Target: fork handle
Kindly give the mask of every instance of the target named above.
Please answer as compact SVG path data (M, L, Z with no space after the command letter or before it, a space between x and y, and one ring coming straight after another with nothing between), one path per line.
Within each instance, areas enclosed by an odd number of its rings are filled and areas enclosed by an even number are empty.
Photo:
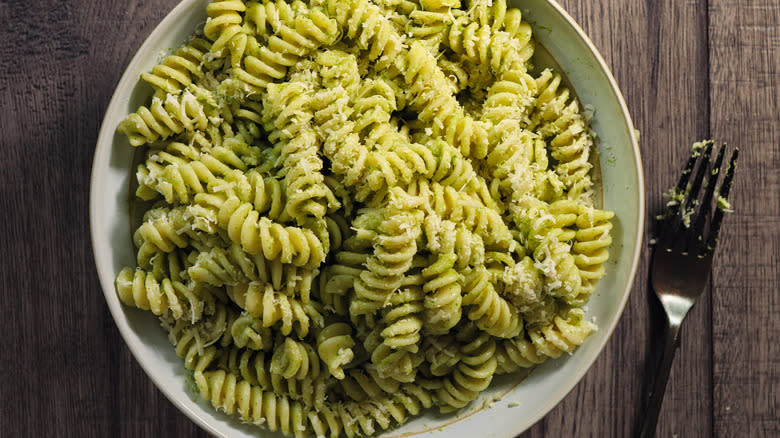
M648 395L649 399L647 403L639 437L642 438L650 438L654 437L657 423L665 392L665 388L667 383L674 357L679 344L680 325L674 324L668 324L665 335L665 343L660 367L658 368L651 392Z

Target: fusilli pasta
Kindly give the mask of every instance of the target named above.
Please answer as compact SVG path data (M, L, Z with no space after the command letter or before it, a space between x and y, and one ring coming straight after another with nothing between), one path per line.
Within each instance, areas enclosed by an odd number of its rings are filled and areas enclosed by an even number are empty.
M579 347L597 326L586 320L583 308L607 269L613 213L594 206L591 153L596 143L580 105L558 72L532 67L534 39L521 11L500 0L212 0L202 30L140 78L151 87L151 100L126 117L117 128L138 151L135 192L144 212L133 232L137 266L121 269L114 284L121 302L157 315L201 395L217 409L289 436L366 436L391 428L432 407L446 413L465 407L489 386L495 375L531 367Z

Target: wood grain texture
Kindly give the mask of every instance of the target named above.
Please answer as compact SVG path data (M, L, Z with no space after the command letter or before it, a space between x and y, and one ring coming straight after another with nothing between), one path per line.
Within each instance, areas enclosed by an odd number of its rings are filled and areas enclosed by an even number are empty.
M0 224L3 252L0 305L7 312L0 325L3 334L0 373L4 381L0 403L0 434L10 436L136 437L143 436L178 436L199 431L149 381L126 349L109 313L96 276L89 237L88 204L90 168L100 122L121 73L143 40L176 1L113 2L95 1L41 1L32 8L28 2L0 2L0 23L14 23L0 30L0 96L3 163L0 167L0 209L4 216Z
M0 37L0 196L2 259L0 270L0 307L7 313L0 321L0 376L4 378L0 403L0 430L3 436L114 437L206 436L153 386L124 345L105 304L94 267L88 227L88 197L91 160L104 110L127 63L152 29L179 0L86 0L25 2L0 0ZM662 207L661 193L673 184L691 141L709 137L741 147L742 157L733 196L736 213L727 218L713 275L711 293L695 307L685 324L682 345L675 362L659 426L658 437L780 437L777 395L780 391L779 257L780 239L780 60L780 12L775 0L647 0L565 0L560 2L584 28L612 68L641 136L649 216ZM629 437L634 429L645 375L652 370L657 307L648 290L649 247L645 252L626 310L606 349L579 385L552 412L521 436L526 437Z
M780 395L780 327L777 316L780 311L780 295L777 287L780 279L780 91L780 7L775 3L751 2L747 5L736 0L711 0L709 9L710 81L711 104L710 126L713 139L740 148L739 178L735 182L732 196L735 213L727 218L719 252L713 271L713 346L714 436L780 437L780 408L778 402Z

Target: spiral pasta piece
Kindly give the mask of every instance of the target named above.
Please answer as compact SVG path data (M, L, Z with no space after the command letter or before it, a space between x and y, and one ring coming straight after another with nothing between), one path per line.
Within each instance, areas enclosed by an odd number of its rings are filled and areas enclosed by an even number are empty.
M391 21L385 17L383 11L369 0L338 0L331 2L327 2L327 11L330 16L335 18L339 25L343 30L344 37L352 41L363 50L367 51L367 58L371 61L376 61L376 69L381 70L389 66L402 51L403 38L396 30Z
M302 81L293 81L280 84L270 84L263 96L263 123L266 130L269 134L269 140L273 143L286 143L304 133L308 134L310 122L314 114L310 111L310 85Z
M316 268L324 261L326 248L318 236L312 230L290 226L285 226L273 221L266 216L260 217L260 213L250 203L241 201L237 196L231 194L223 195L200 194L195 196L195 202L206 217L213 217L220 227L226 231L231 241L241 245L242 249L250 254L261 254L268 260L274 260L279 259L282 263L309 268Z
M216 244L221 243L221 238L212 234L212 229L203 225L188 215L186 209L182 207L160 207L148 211L144 214L143 221L133 234L133 243L138 248L137 257L138 266L145 269L150 269L153 259L160 256L160 253L170 253L180 248L184 248L196 242L201 242L209 244Z
M186 217L192 220L195 229L214 234L216 227L220 225L218 218L223 219L222 227L229 217L230 209L222 212L229 216L219 216L220 209L228 200L227 207L236 208L235 202L246 203L259 213L264 214L271 219L283 222L291 220L285 210L284 183L273 177L263 177L253 169L244 174L237 172L229 172L223 177L217 177L204 166L193 164L193 168L203 169L207 176L201 178L208 181L208 186L204 189L201 185L197 190L193 188L191 196L186 187L182 185L180 193L178 187L172 186L180 194L171 196L175 196L181 199L192 197L192 203L186 206L184 213ZM168 197L172 190L161 190L159 185L157 189Z
M543 145L543 141L529 131L518 129L514 125L509 129L502 130L500 138L496 143L491 145L491 150L486 158L483 170L487 178L491 180L491 193L500 199L510 201L527 194L533 190L534 177L532 173L536 170L531 167L532 152L537 142Z
M506 0L493 0L489 1L481 0L472 0L468 2L468 9L473 19L481 26L488 26L494 31L505 31L518 38L530 38L531 30L530 26L522 20L522 12L517 8L508 7Z
M303 437L305 429L306 411L302 403L298 401L292 401L287 397L274 394L239 378L234 374L220 370L196 373L195 378L202 397L216 407L229 415L238 414L242 420L267 427L271 431L280 431L287 436Z
M255 317L248 313L244 312L240 315L232 311L227 322L227 330L226 334L221 341L222 345L234 345L239 348L245 348L253 350L266 350L270 349L273 343L273 334L269 327L265 326L260 318Z
M271 177L263 177L260 173L250 170L246 174L250 189L249 191L244 193L238 192L239 199L251 203L255 210L273 220L281 222L286 222L290 220L290 216L287 213L285 206L287 202L285 184L277 178Z
M525 256L518 262L506 266L498 279L499 293L508 300L522 313L524 318L528 321L530 313L537 311L540 307L545 305L544 278L542 273L535 265L534 261L531 257Z
M193 38L185 45L181 47L173 54L168 56L159 64L152 68L152 72L145 72L141 74L141 78L152 86L155 90L159 90L165 93L177 94L202 77L203 73L200 67L211 47L209 42L201 38Z
M561 315L556 316L551 324L533 330L529 330L527 339L519 339L506 340L505 352L501 355L503 368L510 371L520 367L528 367L541 362L547 358L556 358L565 352L571 353L575 348L583 343L589 334L593 332L596 328L594 324L584 320L582 309L574 308L566 311Z
M279 161L283 163L282 173L285 179L287 203L286 207L287 213L301 225L322 220L328 209L337 209L339 204L334 195L324 183L324 177L322 173L323 164L318 153L320 144L315 132L308 124L314 116L310 106L307 85L300 81L292 81L281 85L277 84L270 85L264 98L263 118L270 140L281 144Z
M520 208L514 210L517 220L524 235L528 236L525 243L531 252L535 267L543 273L545 278L545 291L551 295L562 299L571 305L576 305L582 298L583 293L581 276L571 252L571 246L567 242L574 237L575 231L564 227L578 218L576 212L563 212L559 210L555 215L551 214L549 204L534 198L524 198Z
M478 27L474 22L463 28L457 25L453 25L446 39L450 49L461 55L463 59L469 61L475 65L487 67L496 74L516 68L527 68L527 64L533 53L533 46L529 40L522 41L505 32L494 32L487 26Z
M349 317L349 293L353 289L355 280L359 275L362 269L355 269L347 273L342 273L335 269L328 268L323 271L318 278L319 282L317 284L316 295L323 305L326 310L340 316Z
M215 365L217 368L233 374L250 383L259 387L264 391L270 391L303 403L307 408L312 407L318 410L324 406L329 383L325 374L311 375L302 379L286 378L279 374L271 372L272 359L271 352L255 351L243 348L231 348L223 351Z
M175 140L164 142L159 142L147 151L148 161L164 164L180 164L193 161L202 161L211 171L221 175L226 175L237 170L244 172L248 171L249 167L257 166L263 157L263 150L264 144L260 141L261 146L251 145L238 134L231 133L217 143L213 143L203 137L195 141L195 137L191 138L186 142ZM194 135L202 135L202 133L195 131ZM184 138L180 140L188 140Z
M317 150L308 146L312 144L308 136L300 136L286 145L282 151L282 157L288 169L285 176L288 202L286 208L287 214L294 218L299 225L310 223L322 220L329 208L334 210L340 206L334 195L324 183L324 178L321 172L322 162L317 155Z
M411 11L408 15L410 21L405 30L412 37L417 40L421 41L432 50L436 50L447 28L455 19L455 15L464 14L458 8L460 5L460 0L451 0L439 1L424 0L419 2L421 8Z
M424 295L422 288L416 287L409 287L395 291L391 296L387 305L383 310L383 319L386 325L380 333L385 345L393 349L404 349L414 352L419 351L420 333L423 326L423 322L420 316L424 309L423 301Z
M515 338L501 340L498 343L495 355L497 363L497 373L504 374L514 372L522 368L531 368L542 363L547 359L546 355L540 353L528 339L524 334Z
M365 201L373 194L380 193L394 186L410 183L417 175L427 173L429 169L429 164L435 159L429 149L422 145L416 144L400 144L389 151L371 151L359 146L357 158L352 165L343 169L345 177L344 181L349 184L353 182L357 189L355 198L360 201Z
M516 336L523 328L517 312L504 298L499 295L492 283L488 271L483 267L472 270L466 277L463 289L464 293L463 304L470 307L468 318L476 323L479 328L496 337L503 338L510 338Z
M589 208L584 208L585 210L577 219L576 225L578 229L575 235L575 241L572 247L572 251L575 255L575 262L584 281L592 282L602 277L604 273L603 264L607 261L609 254L607 248L612 242L609 232L613 228L610 219L614 217L614 212Z
M344 379L340 379L338 383L341 391L350 399L359 402L370 400L374 400L396 393L400 390L402 384L395 379L381 377L375 367L364 364L360 366L346 370Z
M241 31L241 24L243 20L242 14L246 9L245 1L237 0L216 0L207 5L206 11L208 18L204 27L204 34L209 40L214 41L214 45L212 49L213 53L219 53L231 38Z
M308 419L318 436L325 436L338 437L343 435L350 437L361 436L365 434L371 434L375 432L373 422L366 417L357 404L351 403L348 404L343 403L325 407L319 411L308 413Z
M527 126L530 122L530 117L537 91L537 82L523 67L504 72L490 87L483 108L481 120L491 124L495 129L501 125L508 124L516 126L519 121L520 126Z
M274 33L279 32L284 24L292 21L297 13L305 12L305 4L301 2L292 2L290 3L280 0L274 1L253 1L247 2L246 11L244 15L244 24L248 26L257 35L266 37Z
M615 216L613 212L583 206L578 204L573 205L571 200L561 200L550 205L552 213L560 215L562 211L570 210L576 208L576 219L572 225L575 229L571 251L573 255L575 264L581 277L581 294L577 299L576 304L580 305L586 303L588 296L594 291L597 280L603 276L605 271L604 264L609 258L608 247L613 243L609 233L612 228L610 219ZM576 303L572 300L571 305Z
M503 200L505 205L509 203L522 203L524 198L531 196L546 202L562 198L565 187L555 172L549 168L549 161L545 142L538 135L514 125L509 129L504 129L501 135L501 139L493 146L487 158L484 171L490 175L485 177L491 180L490 191L493 196Z
M361 85L361 75L355 54L343 50L335 49L330 49L319 53L315 59L316 69L325 90L320 90L320 92L328 90L339 89L351 94L357 92ZM343 108L346 110L352 110L348 108Z
M452 374L446 377L442 387L435 392L436 402L440 407L440 411L447 412L462 408L477 397L479 393L489 385L495 372L497 365L494 355L496 350L496 342L491 336L485 333L480 333L474 329L465 328L458 336L464 344L461 348L461 359Z
M302 10L293 17L278 16L278 29L268 39L265 45L260 46L254 54L249 54L243 58L243 67L233 67L233 76L255 92L262 92L270 84L285 77L288 67L292 66L300 59L319 47L331 45L336 39L338 35L338 25L322 11L316 9Z
M380 325L370 331L363 343L365 349L370 355L371 364L376 367L377 374L381 378L391 379L401 382L409 383L415 380L418 368L424 360L424 355L420 352L418 348L396 349L386 343L382 335L384 327Z
M375 144L379 143L388 146L393 146L399 143L403 143L403 139L397 131L390 123L391 113L397 109L396 97L395 92L388 82L382 79L371 79L363 81L354 99L350 116L354 124L354 131L360 135L367 147L371 148Z
M454 265L459 269L463 269L469 266L475 266L482 265L485 260L485 245L481 237L468 230L463 224L459 224L451 220L445 219L434 212L426 214L423 224L423 233L425 240L425 247L434 254L452 254L456 255Z
M349 251L341 251L335 254L335 259L333 264L324 268L318 279L316 294L327 310L331 311L340 316L349 317L350 313L349 311L350 305L349 300L354 290L354 283L364 270L363 265L369 256L368 252L357 253Z
M225 297L204 296L204 298L201 302L203 309L203 313L202 317L196 320L176 319L168 315L161 316L161 320L164 326L170 323L173 328L169 330L169 337L173 343L174 333L179 330L188 331L194 336L198 348L201 349L214 345L219 344L223 345L232 341L230 330L231 324L236 318L237 312L232 305L225 303Z
M186 271L190 265L186 255L185 251L174 251L169 253L161 252L155 252L148 260L145 266L138 267L147 271L147 275L151 275L159 281L167 278L173 281L187 282L187 276Z
M187 286L183 283L165 278L159 281L152 275L142 270L134 270L130 268L123 268L116 279L115 284L119 298L124 304L145 310L149 310L156 315L160 316L170 312L177 319L187 315L193 320L199 319L202 312L202 301L197 290Z
M421 200L423 209L434 214L442 219L451 221L463 226L469 232L479 236L486 244L507 249L512 243L513 239L511 233L500 214L495 210L484 205L479 198L457 190L451 187L435 183L430 184L424 181L418 181L417 185L409 191Z
M352 348L355 346L355 342L351 335L353 331L348 324L336 322L328 325L321 330L317 335L317 351L321 359L327 366L331 374L337 379L345 379L343 367L351 362L355 356Z
M276 290L291 296L299 297L303 305L308 303L316 271L285 264L278 260L269 261L262 256L249 254L242 250L238 244L233 244L226 248L213 248L206 252L198 253L195 263L187 269L188 276L196 282L208 284L215 286L232 285L253 281L258 281L270 284Z
M217 359L220 353L215 345L208 345L193 326L185 321L179 319L177 323L172 323L164 318L162 318L162 325L167 331L170 342L174 345L176 354L184 360L184 365L186 369L197 372L202 372L209 368Z
M548 69L543 71L536 80L539 93L536 101L535 110L531 117L531 127L537 128L544 137L549 139L549 148L552 157L558 161L555 170L567 188L569 198L576 198L591 188L592 182L589 173L592 166L589 161L590 151L593 146L593 138L580 111L578 102L570 96L569 90L561 85L562 77Z
M461 359L460 346L454 335L450 334L441 335L426 336L423 341L423 348L431 375L438 377L445 376L451 373Z
M136 112L129 115L118 125L118 131L126 135L132 146L138 146L161 139L165 139L175 134L179 134L185 130L191 131L195 129L207 129L209 115L217 115L216 108L210 108L208 102L203 102L192 92L193 86L191 86L179 95L168 94L161 96L155 95L149 107L140 106Z
M223 129L224 135L227 139L234 138L241 138L245 143L254 144L262 143L264 139L260 128L262 121L262 107L259 102L247 101L235 101L228 103L228 110L223 110L223 116L228 123L222 123L219 127Z
M277 374L287 379L291 379L302 380L308 378L312 378L320 375L320 359L312 346L308 344L299 342L287 337L281 345L274 349L273 355L271 359L270 370L271 374Z
M247 162L256 163L260 153L258 148L249 146L237 139L225 141L224 146L215 146L204 152L193 151L191 147L188 152L178 151L189 155L184 157L174 155L166 151L151 151L149 159L138 167L136 175L139 183L137 193L142 199L151 200L160 193L168 204L181 203L189 203L194 195L211 191L220 191L236 185L249 185L246 174ZM182 143L172 142L172 148Z
M337 252L341 250L345 242L351 234L350 224L347 222L346 218L338 214L333 214L325 217L325 221L330 242L330 248L331 252Z
M357 163L364 163L368 150L360 144L360 138L354 131L354 122L349 120L352 110L349 105L350 99L348 92L344 87L338 87L321 90L316 93L311 104L314 111L314 122L320 135L323 139L322 153L332 162L333 172L344 177L343 184L351 187L359 182L363 172L349 172ZM357 67L355 61L345 54L344 63L350 64L356 69Z
M215 103L219 110L219 116L209 115L209 123L204 130L196 129L189 131L184 131L175 138L188 145L198 147L202 151L207 151L213 147L224 146L229 142L241 142L248 145L265 145L264 134L261 130L261 120L259 103L252 101L231 100L227 101L221 96L238 93L241 90L232 90L241 86L236 83L226 80L217 85L211 93L216 96ZM256 165L262 161L258 157L254 157L253 161L242 158L247 164Z
M401 67L405 83L410 87L409 92L412 97L409 103L409 107L418 113L420 121L432 124L432 134L446 139L448 143L460 149L463 155L467 157L480 159L485 157L487 150L488 135L487 128L482 122L467 116L451 92L447 80L432 54L420 42L413 42Z
M496 204L495 200L488 194L487 184L474 168L471 164L470 160L466 159L457 149L445 143L439 141L434 143L430 146L438 160L437 166L432 175L429 173L431 181L478 197L482 204L488 207L495 208Z
M271 346L266 350L256 350L245 348L239 348L228 344L226 348L222 350L217 362L215 364L215 368L234 374L253 385L257 385L266 390L272 390L270 374L270 351L273 347L273 341L271 341Z
M391 295L401 284L404 274L411 266L412 260L417 250L416 241L421 231L420 226L421 219L420 215L412 212L400 211L389 209L377 218L366 215L357 218L355 222L359 228L364 222L369 227L361 231L370 235L373 242L374 254L366 260L367 270L361 273L354 283L356 299L352 302L351 309L359 307L361 302L366 303L370 309L379 309L389 301ZM376 224L369 224L372 220Z
M546 278L545 287L551 295L560 297L568 303L573 305L581 299L582 287L582 282L579 270L567 244L561 243L558 235L563 232L559 230L552 230L544 239L538 247L534 250L533 255L535 266L543 272Z
M422 288L425 293L423 319L425 328L435 333L445 333L452 328L460 321L462 300L461 293L461 283L464 277L453 269L458 257L454 252L447 254L440 254L434 263L423 269L422 274L426 281Z
M380 378L373 372L350 371L351 375L358 377L359 384L357 388L363 395L353 399L360 403L331 404L315 412L310 412L309 417L310 424L317 436L341 436L342 431L346 436L356 436L371 430L376 431L375 422L382 431L391 426L393 421L398 424L403 423L408 415L418 415L423 409L430 408L433 404L433 399L429 391L416 384L381 383L381 388L374 382L392 382ZM366 417L361 421L357 420L359 416Z
M493 1L476 0L471 2L468 14L458 17L454 23L450 25L443 40L449 49L476 65L489 67L493 72L498 73L515 68L526 68L529 60L533 54L534 48L531 38L531 26L522 20L522 14L519 9L513 8L508 9L505 0Z
M283 335L289 335L294 328L298 336L302 337L308 334L312 324L319 327L323 325L323 318L320 312L310 303L303 305L300 301L277 292L270 285L259 282L250 282L227 287L227 294L232 300L251 315L262 319L264 327L270 327L280 323L280 330Z
M394 425L403 423L407 417L406 407L403 402L390 397L359 404L354 402L338 404L316 412L309 413L309 421L312 428L318 436L328 436L335 437L343 435L347 437L370 435L389 428ZM417 401L409 397L410 404ZM406 394L399 394L399 397Z

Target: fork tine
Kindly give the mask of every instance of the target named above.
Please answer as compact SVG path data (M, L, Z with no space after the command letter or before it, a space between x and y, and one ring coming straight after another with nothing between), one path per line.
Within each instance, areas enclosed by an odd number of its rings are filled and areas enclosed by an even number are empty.
M698 197L711 156L713 146L713 142L708 142L702 155L703 157L699 165L693 182L690 188L687 192L684 200L680 207L681 211L681 214L686 214L686 208L690 204L696 205L698 201Z
M693 148L676 186L672 195L677 196L684 193L691 175L692 174L698 159L701 155L700 148ZM667 213L669 217L676 215L682 204L683 199L670 203Z
M732 183L736 168L738 159L739 150L735 149L732 154L730 160L723 183L719 189L719 197L727 204L729 195L732 187ZM719 203L714 215L712 224L710 230L708 241L706 247L706 251L710 253L714 251L718 242L718 237L721 226L724 213L726 206Z
M699 210L696 214L696 218L695 223L689 234L688 248L692 250L696 249L699 254L703 253L705 248L704 241L705 227L710 215L713 197L724 157L725 143L719 149L715 162L712 166L710 173L710 179L707 184L706 190L701 202ZM702 163L702 167L705 168L707 163Z
M680 208L679 216L683 226L686 230L681 239L676 239L675 245L684 253L690 252L691 248L689 244L690 239L686 238L694 234L691 229L691 219L696 209L700 205L698 199L703 184L705 184L704 178L710 163L710 160L713 147L713 141L708 141L702 155L702 160L698 162L698 167L693 181L686 193L685 197L681 203Z
M711 151L712 141L700 143L701 146L692 148L689 158L681 174L677 184L671 194L673 198L667 204L667 210L663 219L661 232L658 241L660 246L666 249L673 247L675 242L674 238L681 225L681 215L679 213L682 207L690 196L690 192L686 190L689 181L697 162L702 155L700 147L705 146Z

